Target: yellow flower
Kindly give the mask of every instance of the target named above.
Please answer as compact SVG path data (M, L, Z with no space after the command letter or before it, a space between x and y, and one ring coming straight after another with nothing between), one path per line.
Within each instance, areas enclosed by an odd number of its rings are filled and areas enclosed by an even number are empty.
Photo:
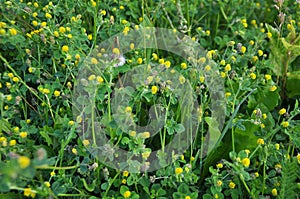
M13 96L9 95L6 97L7 101L11 101L12 99L12 97Z
M250 76L251 79L255 80L256 78L256 74L255 73L251 73Z
M68 125L73 126L75 122L72 120L68 122Z
M164 65L167 67L165 68L169 68L171 66L171 62L170 61L166 61L165 63L164 61Z
M151 90L152 94L156 94L158 91L158 87L156 86L152 86Z
M125 112L127 113L131 113L132 112L132 108L128 106L125 108Z
M156 53L152 53L152 56L153 60L156 60L154 61L158 60L158 55Z
M54 96L56 96L56 97L60 96L60 91L56 91L58 90L54 91Z
M136 135L136 131L130 131L129 134L131 137L135 137Z
M210 71L211 70L211 66L210 65L206 65L205 67L205 71Z
M251 39L249 43L252 47L253 46L255 42L252 40Z
M220 65L225 66L226 62L224 59L220 61Z
M234 189L236 185L235 183L231 181L229 184L229 188L232 189Z
M131 196L131 192L129 191L125 191L123 194L124 198L129 198Z
M221 187L223 183L221 180L217 180L217 186Z
M261 56L264 54L262 50L258 50L258 55Z
M72 34L68 34L67 37L70 39L73 37Z
M48 13L47 14L46 12L45 17L51 19L52 17L52 15Z
M278 88L276 86L272 86L272 88L271 86L269 90L272 92L273 92Z
M19 136L22 138L26 138L27 136L27 132L20 132Z
M65 44L62 48L63 53L64 52L68 52L69 51L69 47L66 45Z
M180 167L177 167L175 170L175 174L178 175L182 173L183 171L184 170Z
M226 77L226 73L222 72L220 72L220 76L223 78L225 78Z
M54 31L53 33L55 37L59 37L59 35L58 31Z
M244 53L246 52L247 48L244 46L241 47L241 52Z
M20 156L18 159L18 161L20 168L24 169L28 167L30 164L30 159L28 157L24 156Z
M262 138L258 138L257 140L257 144L260 145L264 145L264 140Z
M35 11L32 15L33 17L37 17L38 15L37 11L36 13Z
M24 196L30 197L29 196L33 198L35 197L36 193L32 190L30 189L32 188L25 188L24 190L24 194L23 192Z
M200 82L203 83L205 79L205 77L204 76L200 76L199 79Z
M126 35L127 35L130 29L128 29L130 28L126 26L123 30L123 34Z
M6 28L6 23L4 22L0 22L0 28Z
M223 168L223 164L221 163L219 163L215 166L220 169L221 168Z
M267 117L266 113L262 114L263 119L266 119Z
M248 156L250 154L250 150L246 149L245 148L245 152Z
M92 81L96 79L96 76L94 75L90 75L88 78L88 80Z
M0 35L4 35L6 32L4 29L0 29Z
M28 124L32 121L29 119L27 119L26 122Z
M39 25L42 27L46 27L47 26L47 22L43 22Z
M184 84L186 80L184 76L181 75L179 78L179 80L180 84Z
M121 183L122 181L122 184L126 184L127 180L126 182L126 179L122 179Z
M92 34L90 34L87 36L88 40L92 40L93 38Z
M64 32L65 34L66 30L64 27L60 27L59 30L59 32L63 34Z
M146 159L150 156L150 152L148 151L142 153L142 158L145 159Z
M275 149L278 150L280 149L280 146L277 142L275 145Z
M34 26L38 26L38 22L36 21L32 21L32 25Z
M97 59L95 58L91 58L91 63L95 65L98 63Z
M118 8L121 10L125 9L124 8L124 6L122 5Z
M186 196L185 199L191 199L191 197L190 196Z
M72 153L76 155L77 155L77 149L76 148L72 148Z
M160 58L158 62L161 64L165 64L163 63L165 62L163 58L161 58L161 60Z
M53 170L50 174L50 176L55 176L56 175L54 171Z
M273 196L277 196L278 195L277 190L275 187L273 190L272 188L272 192L271 190Z
M141 134L141 137L145 139L149 138L150 136L150 132L145 132Z
M300 164L300 153L298 153L296 157L299 164Z
M93 7L96 7L97 3L95 1L91 0L91 3Z
M268 38L271 38L272 37L272 33L270 32L268 32L267 35Z
M282 108L279 112L280 115L282 115L286 113L286 109L284 108Z
M133 50L135 46L134 43L130 43L130 49Z
M231 93L230 92L226 92L225 95L225 97L227 97L231 96Z
M248 167L249 167L250 163L250 159L248 158L244 158L244 160L243 158L241 162L243 166Z
M138 64L142 64L143 60L142 58L138 58L137 61Z
M12 35L16 35L17 34L17 30L13 28L11 28L10 30L9 28L9 33Z
M106 11L105 10L101 10L100 14L104 16L106 15Z
M86 147L87 146L90 144L89 140L86 139L82 141L84 146Z
M96 79L98 83L103 83L104 81L104 80L101 76L97 76Z
M16 145L16 140L10 140L9 145L12 146Z
M42 89L42 92L45 94L49 94L50 92L50 90L46 88Z
M38 8L38 6L39 6L37 2L36 2L32 5L34 5L34 7Z
M51 183L47 181L43 183L45 184L44 185L49 188L51 185L49 184Z
M264 76L267 81L271 79L271 75L268 74L264 74L266 75Z
M226 64L225 69L224 67L225 72L227 72L231 70L231 65L230 64Z
M128 177L129 173L129 172L125 170L124 172L123 170L123 175L124 177Z
M257 172L254 173L254 174L256 178L259 177L259 173Z
M287 121L285 121L281 123L282 126L286 128L287 127L289 126L289 122Z

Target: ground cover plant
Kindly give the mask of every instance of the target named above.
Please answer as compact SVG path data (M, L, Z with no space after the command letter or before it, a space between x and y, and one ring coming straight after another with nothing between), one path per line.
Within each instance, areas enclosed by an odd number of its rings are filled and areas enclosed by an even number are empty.
M211 198L298 198L300 190L299 172L300 158L300 124L299 120L300 70L300 2L293 0L244 1L240 0L224 1L203 0L197 1L145 1L105 1L54 0L50 1L1 0L0 13L0 198L174 198L178 199ZM148 36L142 32L161 29L161 38ZM113 165L105 164L106 160L119 164ZM195 48L197 59L191 60ZM119 155L126 151L128 156ZM168 148L171 142L174 148Z

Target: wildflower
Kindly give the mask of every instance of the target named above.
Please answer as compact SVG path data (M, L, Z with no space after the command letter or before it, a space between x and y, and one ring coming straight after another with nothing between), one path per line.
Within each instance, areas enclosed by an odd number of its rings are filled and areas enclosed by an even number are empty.
M126 182L126 179L122 179L121 183L124 184L126 184L127 180Z
M190 196L186 196L185 199L191 199L191 197Z
M280 146L277 142L275 145L275 149L278 150L280 149Z
M254 173L254 174L256 178L259 177L259 173L257 172Z
M53 170L50 174L50 176L55 176L56 175L54 171Z
M64 52L68 52L69 51L69 47L66 45L65 44L62 48L63 53Z
M145 132L141 134L141 137L145 139L149 138L150 137L150 133L149 132Z
M244 46L241 47L241 52L244 53L246 52L247 48Z
M264 74L266 75L264 76L267 81L271 79L271 75L268 74Z
M236 57L235 56L231 56L231 60L234 62L236 62Z
M73 126L75 122L72 120L71 119L68 123L68 125Z
M220 65L225 66L226 62L224 59L220 61Z
M222 72L220 72L221 77L224 78L226 77L226 73Z
M129 173L126 169L124 172L123 170L123 175L124 177L128 177Z
M51 185L49 184L51 183L47 181L43 183L45 184L44 185L49 188Z
M150 152L148 151L142 153L142 158L145 159L146 159L150 156Z
M158 55L156 53L152 53L152 56L153 60L156 60L154 61L158 60Z
M46 18L51 19L52 17L52 15L48 13L46 13L45 16Z
M73 37L72 34L68 34L67 37L70 39Z
M104 16L106 15L106 10L101 10L100 14Z
M54 91L54 96L56 96L56 97L60 96L60 91L56 91L58 90Z
M177 167L175 170L175 174L178 175L182 173L183 171L184 170L180 167Z
M44 88L43 90L42 88L42 93L47 94L51 93L50 92L50 90L46 88Z
M129 191L125 191L123 194L124 198L129 198L131 196L131 192Z
M126 26L123 30L123 34L126 35L127 35L129 31L129 27Z
M231 181L229 184L229 188L232 189L234 189L236 185L235 183Z
M184 84L186 80L184 76L181 75L179 78L179 80L180 84Z
M258 138L257 140L257 144L260 145L264 145L264 140L262 138Z
M60 27L59 30L60 33L64 34L66 31L67 30L63 27Z
M27 136L27 132L20 132L19 135L21 138L26 138Z
M219 163L215 166L220 169L221 168L223 168L223 164L221 163Z
M278 195L277 190L275 187L273 190L272 188L272 192L271 190L273 196L277 196Z
M255 73L251 73L250 76L251 79L255 80L256 78L256 74Z
M205 79L205 77L204 76L200 76L199 79L200 82L203 83Z
M227 46L234 46L235 45L235 41L229 41L227 44Z
M124 6L122 5L118 8L121 10L125 9L124 8Z
M285 128L289 126L289 122L288 121L284 121L280 124Z
M151 91L153 95L157 93L158 91L158 87L156 86L152 86Z
M6 32L4 29L0 29L0 35L4 35Z
M77 155L77 149L76 148L72 148L72 153L76 155Z
M296 157L299 164L300 164L300 154L298 153Z
M138 58L137 61L138 64L142 64L143 60L142 58Z
M286 113L286 109L285 108L281 108L283 109L280 109L279 114L282 115Z
M97 76L96 79L98 83L103 83L104 81L104 80L101 76Z
M181 63L181 67L182 69L186 69L187 68L187 64L185 63Z
M230 92L226 92L225 95L225 97L227 97L231 96L231 93Z
M91 63L95 65L98 63L97 59L95 58L91 58Z
M250 163L250 159L248 158L243 158L241 162L244 167L249 167Z
M231 70L231 65L229 64L227 64L224 69L226 73L227 72Z
M251 39L249 43L252 47L253 46L255 42L252 40Z
M55 37L59 37L59 35L58 31L54 31L53 33Z
M17 34L17 30L13 28L11 28L10 30L9 28L9 33L12 35L16 35Z
M35 11L32 15L33 17L37 17L38 15L37 11L36 13Z
M258 50L258 55L261 56L264 54L262 50Z
M209 36L211 32L209 31L211 30L206 30L206 32L205 32L207 36Z
M13 96L9 95L6 97L7 101L11 101L12 99L12 97Z
M96 7L97 3L95 1L91 0L91 3L93 7Z
M34 7L38 8L38 6L39 6L37 2L36 2L32 5L34 5Z
M214 194L214 198L217 199L219 198L219 195L218 194Z
M272 33L270 32L268 32L267 35L268 38L271 38L272 37Z
M16 145L16 140L10 140L9 145L12 146Z
M253 62L256 62L258 60L258 56L253 56L252 59Z
M247 155L251 154L250 153L250 150L246 149L244 150Z
M18 159L18 161L20 168L24 169L28 167L30 164L30 159L28 157L24 156L20 156Z
M217 186L221 187L223 183L221 180L217 180Z
M205 67L205 71L210 71L211 70L211 66L210 65L206 65Z
M134 48L134 43L130 43L130 49L133 50Z
M165 64L166 68L169 68L171 64L171 62L169 61L167 61L163 64Z
M136 135L136 131L130 131L129 134L131 137L135 137Z
M28 124L32 121L29 119L27 119L26 122Z
M265 124L260 124L261 128L265 128Z
M23 192L24 196L25 196L29 197L30 195L33 199L35 197L36 193L35 192L30 189L32 188L25 188L24 190L24 194Z
M163 58L162 58L157 61L161 64L165 64L163 63L165 62Z
M272 92L273 92L278 88L276 86L272 86L272 88L271 86L269 90Z
M43 22L39 25L42 27L46 27L47 26L47 22Z
M266 119L267 117L266 113L262 114L263 119Z
M82 141L82 142L85 147L89 145L90 144L89 140L86 139Z
M132 108L128 106L125 108L125 112L127 113L131 113L132 112Z
M90 34L87 36L88 40L92 40L93 37L92 34Z

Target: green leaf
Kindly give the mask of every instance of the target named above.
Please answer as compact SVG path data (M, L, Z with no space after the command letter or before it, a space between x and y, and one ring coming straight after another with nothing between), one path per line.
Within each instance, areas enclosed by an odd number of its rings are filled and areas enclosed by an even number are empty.
M96 180L93 180L92 184L88 185L85 179L84 178L80 178L81 182L82 181L85 188L87 190L90 192L94 191L96 182Z
M0 132L3 131L7 133L11 132L11 127L10 123L6 120L5 119L1 119L0 122Z
M296 71L298 72L288 73L287 74L287 93L289 98L291 98L295 96L300 95L300 71Z
M40 134L45 140L48 145L48 146L53 145L52 141L47 132L45 131L40 131Z
M219 125L215 118L210 117L206 117L204 118L209 127L209 131L206 136L205 139L206 139L206 143L208 143L207 152L208 155L214 147L218 140L221 135L221 133L218 127Z

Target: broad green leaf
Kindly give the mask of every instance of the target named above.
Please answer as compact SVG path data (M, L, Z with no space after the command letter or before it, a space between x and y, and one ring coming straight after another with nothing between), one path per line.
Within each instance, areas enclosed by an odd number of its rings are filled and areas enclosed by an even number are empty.
M4 119L0 119L0 132L3 131L7 133L9 133L11 131L11 127L10 123L6 120Z
M40 131L40 135L44 138L48 146L53 145L52 141L47 132L43 131Z
M300 72L294 72L292 73L288 73L287 76L287 93L289 98L291 98L297 95L300 95Z

